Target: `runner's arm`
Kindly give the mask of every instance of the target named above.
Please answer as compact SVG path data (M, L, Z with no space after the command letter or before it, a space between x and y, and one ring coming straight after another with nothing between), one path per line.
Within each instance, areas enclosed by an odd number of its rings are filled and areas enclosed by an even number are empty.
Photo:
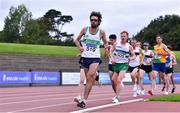
M173 53L172 56L172 65L177 65L176 57Z
M79 34L76 39L75 42L76 45L80 51L81 52L85 51L84 50L80 43L80 41L83 35L85 34L86 28L84 27Z
M136 57L135 53L134 53L132 45L131 47L130 45L129 49L132 56L128 56L130 57L127 59L131 60L134 60Z
M109 55L108 46L108 42L107 41L105 32L101 30L100 34L101 32L101 39L102 39L105 51L105 52L109 57L108 53Z
M142 54L142 58L140 62L140 64L143 64L144 54L141 48L139 48L140 53Z
M115 51L115 47L117 43L114 43L112 47L110 49L110 58L113 65L115 62L113 52Z
M154 58L154 52L151 51L150 54L151 58L151 62L150 62L151 64Z

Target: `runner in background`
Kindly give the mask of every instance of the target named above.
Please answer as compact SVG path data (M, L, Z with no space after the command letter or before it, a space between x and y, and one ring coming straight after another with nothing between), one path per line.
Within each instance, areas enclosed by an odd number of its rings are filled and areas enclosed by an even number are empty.
M173 78L172 80L174 71L173 68L174 67L172 66L177 65L176 57L175 56L174 52L170 51L172 50L172 48L169 44L167 47L168 48L170 52L170 56L169 54L166 58L166 80L167 86L165 94L168 95L169 94L170 82L171 81L172 81L173 87L171 93L174 93L175 91L175 86Z
M134 54L132 46L127 42L128 40L128 32L126 31L122 31L121 34L121 38L120 42L115 43L112 47L111 52L111 59L112 57L111 61L113 65L113 72L114 70L113 76L112 78L116 86L115 95L113 102L116 103L120 102L120 92L122 88L122 84L121 86L122 81L125 76L126 72L128 69L128 62L135 59L135 54Z
M131 76L133 87L133 97L137 97L137 95L141 94L139 93L144 93L144 90L140 90L139 85L139 81L140 83L139 78L139 72L140 66L142 63L142 61L140 61L140 56L138 55L142 54L143 55L142 49L138 46L137 45L137 41L136 39L132 39L131 41L131 45L133 48L133 52L135 53L136 57L135 59L130 61L129 63L129 67L128 71L129 71Z
M116 92L116 86L112 78L113 76L114 71L113 70L112 58L110 56L109 59L109 63L108 67L109 71L109 75L111 82L113 91L114 91L115 94ZM109 37L109 51L111 51L112 47L116 42L117 38L115 34L111 34ZM110 52L110 54L111 54L111 53ZM114 98L113 99L114 101Z
M140 68L140 80L141 82L142 81L141 83L140 81L140 86L141 90L145 89L144 88L142 83L143 81L141 80L143 80L145 72L146 73L148 74L149 81L150 80L152 81L151 90L150 90L147 92L151 95L153 95L154 90L156 86L156 77L155 77L153 72L152 69L152 64L153 58L154 54L153 56L153 51L149 50L149 44L148 42L144 42L143 45L144 51L143 49L144 57L143 62Z
M166 82L168 82L164 79L166 79L166 73L165 75L166 69L166 63L165 65L166 61L166 58L169 54L170 56L170 53L167 47L162 41L162 37L159 35L157 35L156 38L156 43L157 43L154 47L154 54L153 67L153 71L156 77L159 72L160 77L164 83L164 86L167 88L168 87ZM167 91L165 91L164 94L167 94Z

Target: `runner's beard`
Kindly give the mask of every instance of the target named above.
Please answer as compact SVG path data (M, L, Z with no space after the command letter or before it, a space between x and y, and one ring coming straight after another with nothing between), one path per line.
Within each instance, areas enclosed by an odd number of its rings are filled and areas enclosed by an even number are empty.
M92 28L96 28L100 25L93 24L92 22L91 26Z

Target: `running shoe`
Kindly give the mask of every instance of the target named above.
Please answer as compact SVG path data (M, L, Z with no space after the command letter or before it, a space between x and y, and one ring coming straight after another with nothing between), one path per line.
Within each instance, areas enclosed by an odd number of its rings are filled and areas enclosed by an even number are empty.
M120 101L120 99L116 96L114 100L113 99L113 103L119 103Z
M171 93L174 93L175 92L175 88L177 87L173 87Z
M150 96L153 96L153 94L151 90L149 90L148 93Z
M165 95L169 95L169 92L166 91L164 94Z
M115 100L117 96L115 96L111 99L114 101Z
M143 95L145 95L145 90L141 90L140 94Z
M82 108L86 107L86 103L83 101L82 101L78 103L77 106Z
M79 96L75 97L74 98L74 102L79 103L81 99L81 97Z

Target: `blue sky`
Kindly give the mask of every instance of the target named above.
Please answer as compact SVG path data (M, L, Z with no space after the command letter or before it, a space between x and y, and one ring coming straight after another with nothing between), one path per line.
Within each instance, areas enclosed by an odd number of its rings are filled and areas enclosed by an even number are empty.
M55 9L60 11L65 15L72 15L73 19L73 20L70 24L66 24L63 29L63 31L67 31L69 33L74 33L76 37L82 28L83 27L89 25L89 16L92 10L93 11L99 11L101 12L103 17L101 27L106 33L107 37L112 33L119 35L122 30L126 30L130 33L130 37L138 32L143 28L149 24L151 20L156 18L162 15L171 14L175 14L180 15L180 0L0 0L0 30L2 30L4 25L4 18L8 15L9 9L12 6L16 6L23 3L32 13L33 14L33 18L37 18L41 17L50 9Z

